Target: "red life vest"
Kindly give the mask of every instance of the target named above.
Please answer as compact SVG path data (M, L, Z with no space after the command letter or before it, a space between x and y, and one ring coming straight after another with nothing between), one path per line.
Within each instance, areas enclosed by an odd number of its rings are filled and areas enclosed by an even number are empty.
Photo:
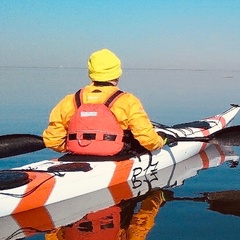
M91 103L83 103L82 98L82 93L81 88L75 95L76 106L77 108L69 123L67 139L67 150L74 154L87 155L91 155L110 156L114 155L118 153L123 149L124 145L123 140L124 132L121 128L110 108L117 98L121 96L125 92L118 90L111 95L104 103L95 104Z

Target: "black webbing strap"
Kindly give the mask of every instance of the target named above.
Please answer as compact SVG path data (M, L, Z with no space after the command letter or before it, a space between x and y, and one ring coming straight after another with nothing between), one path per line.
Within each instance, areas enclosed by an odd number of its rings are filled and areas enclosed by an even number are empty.
M79 89L75 94L75 100L77 108L79 108L81 104L80 96L81 92L82 89Z
M109 107L109 105L113 102L115 98L119 96L120 94L125 93L123 91L120 90L116 91L113 95L112 94L106 102L105 101L105 106Z
M115 98L119 96L120 94L124 93L123 91L119 90L117 91L109 97L105 103L106 106L109 107L109 105L113 102ZM81 105L81 101L80 97L81 91L83 89L79 89L75 94L75 100L77 108L79 108Z
M130 131L128 130L124 130L124 135L122 139L122 142L129 143L131 142L133 137L132 136ZM96 138L96 133L84 133L81 135L81 139L86 140L95 140ZM103 136L102 140L109 141L115 141L117 137L117 135L111 134L103 134ZM72 133L68 135L69 140L78 140L77 135L76 133Z
M95 140L96 138L96 133L84 133L81 135L81 139L84 140ZM102 140L107 141L115 141L117 137L117 135L111 134L103 134L102 139ZM74 133L68 135L70 141L71 140L78 140L77 135L78 134ZM124 140L124 139L125 138L121 139Z

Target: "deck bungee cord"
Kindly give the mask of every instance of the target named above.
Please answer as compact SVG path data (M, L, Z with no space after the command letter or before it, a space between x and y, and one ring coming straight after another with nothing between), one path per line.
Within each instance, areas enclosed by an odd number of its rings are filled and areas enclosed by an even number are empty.
M64 177L65 173L63 172L71 172L75 171L81 172L79 171L86 172L92 170L92 169L89 163L84 163L82 162L78 163L74 162L76 163L65 163L53 166L50 166L47 170L31 169L32 168L26 169L2 170L0 170L0 190L8 190L12 188L19 187L26 184L31 181L32 181L27 172L32 172L32 173L36 172L41 173L47 173L54 174L47 179L43 181L30 191L25 193L25 194L20 195L8 193L2 193L0 192L1 195L7 195L20 198L24 197L30 194L47 181L56 176L60 177Z
M46 182L55 177L56 176L62 177L65 176L56 172L54 172L52 176L48 176L50 177L46 179L39 184L37 185L29 191L24 193L25 194L16 194L12 193L0 192L0 195L10 196L16 198L23 198L33 193L34 192L42 185ZM43 172L48 172L46 171L40 171ZM34 172L36 172L35 170ZM38 172L40 172L39 170Z

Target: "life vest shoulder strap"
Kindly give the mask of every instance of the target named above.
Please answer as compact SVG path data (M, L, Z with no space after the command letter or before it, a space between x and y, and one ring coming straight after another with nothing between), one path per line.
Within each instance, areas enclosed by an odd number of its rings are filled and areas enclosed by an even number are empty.
M80 94L82 94L82 89L79 89L75 94L75 100L76 108L78 109L81 105L81 99Z
M118 90L116 91L105 101L104 105L108 107L111 107L114 102L122 95L126 92L119 90ZM82 93L83 93L82 89L79 89L75 94L75 100L76 108L79 108L81 106L82 102Z
M106 100L104 104L106 105L104 106L111 107L114 102L122 95L126 92L120 91L122 90L118 90L116 91Z

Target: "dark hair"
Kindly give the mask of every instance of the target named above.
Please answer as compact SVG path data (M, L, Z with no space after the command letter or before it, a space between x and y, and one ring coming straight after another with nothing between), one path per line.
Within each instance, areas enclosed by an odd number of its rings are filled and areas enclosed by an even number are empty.
M93 81L94 86L114 86L113 82L112 84L111 81L116 81L117 83L119 79L117 78L118 79L110 80L105 82L97 81Z

